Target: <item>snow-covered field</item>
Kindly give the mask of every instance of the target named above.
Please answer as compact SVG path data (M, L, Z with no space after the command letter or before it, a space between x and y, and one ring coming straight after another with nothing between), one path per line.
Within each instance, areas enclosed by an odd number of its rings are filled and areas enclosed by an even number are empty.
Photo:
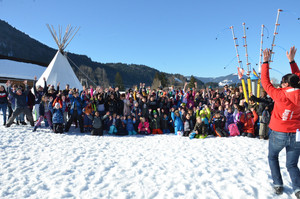
M31 127L14 125L8 129L2 126L2 116L0 122L0 198L119 198L209 198L213 199L222 198L238 198L242 199L253 198L278 198L283 199L295 197L292 190L289 176L285 166L285 155L284 150L280 156L280 160L285 186L285 193L279 197L274 194L271 185L271 178L267 158L268 141L241 137L221 138L207 138L203 140L193 139L171 135L134 136L118 137L111 136L97 137L79 133L77 129L71 133L63 134L52 134L49 129L39 129L33 133Z

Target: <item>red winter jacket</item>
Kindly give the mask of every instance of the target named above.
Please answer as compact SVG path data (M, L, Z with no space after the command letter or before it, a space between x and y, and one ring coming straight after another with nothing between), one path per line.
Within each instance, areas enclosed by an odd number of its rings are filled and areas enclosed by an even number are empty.
M296 63L295 62L295 61L291 62L290 61L290 65L292 73L295 74L300 78L300 71Z
M258 119L258 116L256 112L254 110L253 113L250 112L246 114L245 122L244 123L243 132L252 133L254 136L255 132L255 123ZM248 119L248 115L251 115L250 119L249 117ZM254 117L252 119L252 113Z
M296 132L296 129L300 129L300 89L290 87L277 89L270 83L269 72L269 64L267 63L262 64L261 81L263 87L268 94L274 101L274 108L271 116L271 120L269 126L272 130L280 132Z

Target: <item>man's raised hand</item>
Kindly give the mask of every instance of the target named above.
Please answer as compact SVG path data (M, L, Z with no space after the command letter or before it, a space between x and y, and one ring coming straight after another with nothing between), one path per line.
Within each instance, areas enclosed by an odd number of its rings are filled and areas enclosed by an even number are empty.
M271 53L269 49L267 47L263 52L263 62L268 62L270 59Z
M289 61L290 62L294 61L294 58L297 50L294 45L292 48L291 46L289 53L287 50L286 54Z

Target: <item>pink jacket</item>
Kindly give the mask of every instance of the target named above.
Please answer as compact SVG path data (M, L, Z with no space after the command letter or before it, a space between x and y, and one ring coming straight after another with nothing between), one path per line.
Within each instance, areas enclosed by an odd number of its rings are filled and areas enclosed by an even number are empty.
M140 122L138 128L139 131L144 131L145 133L145 131L149 133L150 133L149 124L148 122L143 122L145 123ZM147 131L146 129L147 127Z

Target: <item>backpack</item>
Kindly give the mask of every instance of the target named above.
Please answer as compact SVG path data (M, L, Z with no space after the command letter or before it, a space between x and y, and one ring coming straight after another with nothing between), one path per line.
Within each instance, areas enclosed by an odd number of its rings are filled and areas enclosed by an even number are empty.
M236 136L240 135L239 129L238 128L236 124L234 123L233 123L228 126L228 127L230 134L230 136Z

